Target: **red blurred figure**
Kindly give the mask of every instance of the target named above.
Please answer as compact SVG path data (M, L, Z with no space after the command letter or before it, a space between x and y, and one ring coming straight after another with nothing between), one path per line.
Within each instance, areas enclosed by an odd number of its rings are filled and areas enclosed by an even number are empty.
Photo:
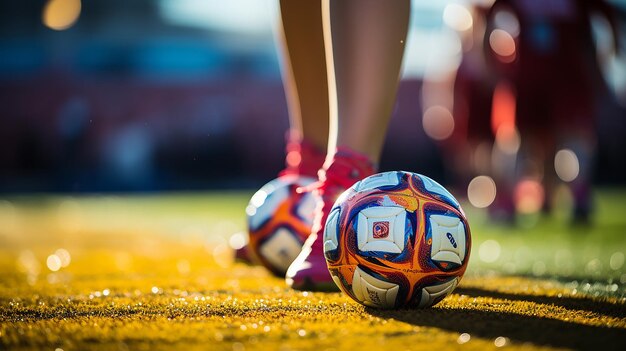
M604 16L612 26L617 51L616 27L610 6L603 1L569 0L496 0L487 16L487 25L484 37L484 46L487 61L493 68L499 82L493 96L491 127L496 138L494 152L504 155L517 153L515 173L507 175L518 181L534 181L543 184L545 190L536 201L546 209L550 208L550 198L557 182L557 175L564 181L569 183L574 199L574 216L576 220L587 221L591 208L591 169L596 140L594 120L596 94L604 84L597 58L592 29L591 16L598 14ZM526 211L519 198L513 198L513 189L505 187L495 204L508 208L514 201L519 213ZM558 149L563 149L565 153L556 154Z

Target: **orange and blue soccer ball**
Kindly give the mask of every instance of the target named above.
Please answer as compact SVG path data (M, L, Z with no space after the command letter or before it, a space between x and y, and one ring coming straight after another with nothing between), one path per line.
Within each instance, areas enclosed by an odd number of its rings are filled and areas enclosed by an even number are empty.
M410 172L394 171L373 175L355 184L341 195L330 212L324 231L324 252L331 276L340 289L358 302L370 307L387 308L424 308L436 304L453 291L458 284L466 269L469 257L471 244L470 230L466 217L457 200L442 186L428 177Z
M310 192L298 193L296 189L313 183L317 179L295 175L285 175L273 180L266 184L253 195L246 209L249 235L249 248L253 258L267 268L276 276L284 277L285 273L290 265L300 252L304 242L311 232L314 209L316 205L316 200Z

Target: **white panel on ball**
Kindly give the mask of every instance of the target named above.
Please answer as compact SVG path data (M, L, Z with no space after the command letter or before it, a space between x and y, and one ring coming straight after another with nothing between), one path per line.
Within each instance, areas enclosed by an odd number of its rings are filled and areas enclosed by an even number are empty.
M285 228L281 228L276 231L276 233L263 243L260 249L261 256L265 258L274 266L282 270L286 270L298 255L302 248L302 244Z
M458 283L458 278L455 278L442 284L434 285L429 286L422 289L419 305L421 308L430 306L439 297L447 295L454 290Z
M353 274L352 289L355 297L364 304L371 307L394 308L396 299L399 289L399 285L384 281L376 278L370 275L358 267L357 266Z
M431 259L435 261L442 261L451 262L461 265L465 255L466 234L463 224L459 218L455 216L437 215L430 215L429 219L431 230L432 239L431 254Z
M312 225L313 223L314 212L316 205L315 197L312 193L308 192L303 195L303 196L297 208L297 215L308 225Z
M419 175L422 180L427 191L440 195L442 195L449 199L457 208L460 208L460 205L454 196L446 189L441 185L432 179L428 177L423 175Z
M338 245L337 228L337 223L339 218L340 208L335 208L330 213L325 225L324 234L324 252L331 251L337 249Z
M380 173L369 177L361 181L357 187L356 191L364 191L373 189L378 187L385 186L391 186L399 184L398 176L396 172L391 171L391 172Z
M402 207L395 207L379 206L365 209L358 213L357 232L357 243L360 251L376 251L394 253L401 253L405 246L404 239L406 216L406 210Z
M289 188L283 184L278 180L274 180L263 187L253 196L250 202L251 205L256 206L256 210L253 215L249 217L250 222L249 223L251 230L257 230L260 225L273 216L278 206L286 199L289 194Z

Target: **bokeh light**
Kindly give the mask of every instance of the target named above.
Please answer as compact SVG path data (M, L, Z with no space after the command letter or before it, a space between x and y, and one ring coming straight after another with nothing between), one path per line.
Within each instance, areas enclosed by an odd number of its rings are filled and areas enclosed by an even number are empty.
M488 173L491 168L492 146L490 142L486 141L477 145L472 155L472 165L475 171L479 173Z
M585 272L593 276L598 276L602 273L603 267L603 263L597 258L593 258L593 259L589 261L585 267Z
M516 109L517 103L515 90L509 83L503 82L494 87L491 116L491 129L495 136L497 135L501 128L506 128L501 131L506 135L516 128Z
M289 167L296 167L301 164L302 158L300 153L301 152L291 151L287 153L286 158L286 162Z
M62 262L60 258L55 254L48 256L46 262L47 266L49 270L55 272L59 270L62 266Z
M49 0L44 7L42 18L43 23L48 27L55 30L64 30L70 28L79 18L81 10L81 0Z
M55 251L55 255L60 258L61 263L61 267L67 267L71 262L71 256L69 252L65 249L61 248Z
M501 246L496 240L490 239L482 243L479 247L479 257L483 262L490 263L497 261L500 256L501 252Z
M182 259L178 261L176 265L178 272L184 275L189 274L191 270L190 262L189 261L185 259Z
M516 52L516 45L513 36L504 30L500 29L494 29L491 33L489 37L489 42L490 46L494 52L498 55L498 59L505 63L509 63L515 60Z
M543 204L545 196L544 189L541 183L532 179L527 179L519 182L515 187L514 196L515 206L518 213L523 214L532 214L538 212L541 208Z
M507 154L512 155L518 152L521 144L521 138L519 133L515 127L504 126L499 127L496 133L495 139L496 141L496 146L502 151Z
M511 11L507 9L500 9L495 12L494 18L494 23L495 27L503 30L509 34L513 37L519 36L520 30L520 24L518 19L516 15Z
M494 341L494 345L497 347L503 347L507 345L509 341L508 338L502 336L498 336Z
M446 25L453 29L461 32L469 30L473 25L473 19L471 14L469 10L465 7L459 4L452 3L447 5L444 10L443 15L443 20Z
M246 214L249 216L253 216L256 214L257 208L261 206L265 201L269 193L275 189L271 188L266 191L262 189L256 192L253 196L250 201L250 203L246 208Z
M225 268L231 266L234 262L235 258L233 254L233 249L231 248L227 239L223 237L210 237L206 244L205 243L206 247L214 261L219 267Z
M452 113L447 108L437 105L429 108L424 112L422 122L425 133L434 140L444 140L451 136L454 130L455 123Z
M244 232L237 232L232 235L229 239L229 246L234 250L238 250L244 247L248 242L248 237L246 233Z
M490 177L485 175L481 175L474 178L469 183L467 191L468 199L473 206L479 208L483 208L487 207L492 204L495 199L496 195L496 185L494 180Z
M466 343L471 340L471 335L467 333L464 333L460 334L457 340L458 345L459 344L463 344Z
M578 158L572 150L568 149L562 149L557 152L555 156L554 163L555 170L557 174L560 179L566 182L570 182L574 180L578 177L580 168Z
M23 250L19 255L17 259L17 266L18 270L26 274L31 276L35 276L39 274L41 269L41 265L32 251L28 250Z
M625 255L621 252L616 252L611 255L609 263L611 269L614 270L619 270L623 266L625 259Z

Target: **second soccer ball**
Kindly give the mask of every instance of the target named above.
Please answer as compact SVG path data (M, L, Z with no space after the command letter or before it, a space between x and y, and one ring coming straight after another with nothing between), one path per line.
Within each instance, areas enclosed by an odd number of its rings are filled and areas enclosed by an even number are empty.
M246 209L248 223L249 241L249 248L253 257L278 277L284 277L286 270L300 252L304 242L310 233L313 219L313 214L316 203L314 196L310 192L298 193L297 188L311 184L316 179L295 175L286 175L273 180L265 185L253 195Z

